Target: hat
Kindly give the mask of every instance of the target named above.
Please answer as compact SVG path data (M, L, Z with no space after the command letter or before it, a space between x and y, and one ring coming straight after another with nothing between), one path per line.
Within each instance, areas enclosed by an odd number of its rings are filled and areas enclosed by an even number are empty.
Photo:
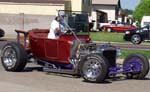
M65 17L65 12L63 11L59 11L58 14L58 16Z

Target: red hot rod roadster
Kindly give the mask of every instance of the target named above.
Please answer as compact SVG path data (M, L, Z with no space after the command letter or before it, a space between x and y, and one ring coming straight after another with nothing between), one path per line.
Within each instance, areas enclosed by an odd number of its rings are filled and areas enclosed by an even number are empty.
M48 39L48 34L49 30L45 29L32 29L34 30L29 30L28 32L17 30L16 31L18 35L18 41L16 42L10 42L4 46L2 50L1 57L2 64L5 70L8 71L22 71L27 63L31 58L34 58L34 62L43 66L44 71L46 71L56 73L62 73L76 75L83 77L85 81L92 82L103 82L109 76L114 76L117 74L121 73L127 76L127 78L141 79L145 77L148 73L149 69L149 65L148 60L144 55L138 54L132 54L127 57L124 61L122 66L118 66L116 62L116 57L120 54L120 50L116 47L109 45L111 44L98 45L92 42L88 32L86 32L86 35L80 34L75 34L74 31L70 30L66 33L62 34L59 38L60 39ZM24 34L23 39L21 42L21 38L20 33ZM72 54L73 52L74 54L74 58L70 58Z

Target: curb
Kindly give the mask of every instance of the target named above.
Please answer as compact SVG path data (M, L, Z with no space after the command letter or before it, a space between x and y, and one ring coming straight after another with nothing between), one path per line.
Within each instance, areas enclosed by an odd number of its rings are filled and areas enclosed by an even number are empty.
M104 42L104 41L92 41L96 43L110 43L110 44L112 43L112 44L131 44L131 45L136 45L136 44L133 44L131 42ZM142 43L142 45L150 45L150 43ZM137 45L138 45L138 44Z

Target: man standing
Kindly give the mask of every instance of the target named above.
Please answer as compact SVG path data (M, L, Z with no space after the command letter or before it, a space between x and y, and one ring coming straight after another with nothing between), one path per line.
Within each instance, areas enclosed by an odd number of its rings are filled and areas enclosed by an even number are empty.
M93 25L94 27L93 23L92 16L88 14L88 18L89 26L89 31L92 31Z

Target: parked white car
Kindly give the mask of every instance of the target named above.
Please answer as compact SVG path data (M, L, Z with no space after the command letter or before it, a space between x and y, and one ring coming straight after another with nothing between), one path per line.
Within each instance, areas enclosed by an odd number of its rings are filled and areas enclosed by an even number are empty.
M120 21L116 20L110 21L112 20L108 21L108 23L99 23L99 27L102 31L103 30L103 26L110 25L118 25L118 26L122 25Z

